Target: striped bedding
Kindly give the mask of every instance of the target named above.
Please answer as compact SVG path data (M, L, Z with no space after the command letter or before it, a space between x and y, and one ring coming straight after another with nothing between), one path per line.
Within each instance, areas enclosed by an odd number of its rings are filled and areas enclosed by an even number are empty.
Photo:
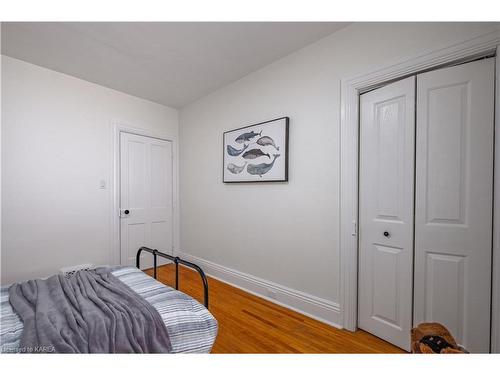
M218 328L217 321L205 307L189 296L157 281L134 267L121 267L114 270L113 274L151 304L160 314L167 328L171 342L173 353L209 353L215 340ZM16 353L18 347L23 325L17 314L13 310L9 302L8 286L0 288L0 353Z

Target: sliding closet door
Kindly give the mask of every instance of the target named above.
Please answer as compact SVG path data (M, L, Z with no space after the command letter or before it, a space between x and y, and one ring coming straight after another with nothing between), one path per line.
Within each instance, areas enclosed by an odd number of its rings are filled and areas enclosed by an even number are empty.
M494 59L487 59L417 75L416 191L415 220L415 250L414 323L437 321L447 326L460 343L473 352L489 352L492 233L493 136L494 122Z
M406 350L410 350L410 331L412 323L412 294L414 175L414 135L415 77L410 77L371 92L361 95L360 132L360 167L359 216L360 220L359 237L359 327L397 345Z

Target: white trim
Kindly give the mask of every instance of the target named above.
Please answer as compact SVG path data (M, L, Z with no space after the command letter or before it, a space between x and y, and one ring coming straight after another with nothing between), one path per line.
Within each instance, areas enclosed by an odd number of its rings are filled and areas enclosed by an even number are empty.
M461 61L473 57L483 56L494 52L500 43L500 31L494 31L466 41L420 55L389 66L382 67L352 78L341 80L341 129L340 214L340 235L339 239L340 257L340 302L342 318L342 324L345 329L354 331L357 327L357 256L358 246L357 233L353 229L358 221L358 139L359 93L387 82L405 77L423 71ZM494 293L498 295L500 291L500 286L498 281L494 288ZM500 261L496 260L496 275L500 272ZM500 223L496 222L494 230L497 234L500 230ZM496 143L497 156L500 155L498 149L500 145ZM496 133L500 132L497 119ZM497 202L500 197L497 193L495 199ZM496 157L496 166L500 163ZM498 112L498 96L497 98L497 114Z
M272 302L303 314L337 328L341 328L341 319L339 304L334 302L283 286L221 265L181 252L179 256L184 259L197 264L202 268L207 275L257 296ZM269 296L270 292L275 298Z
M500 353L500 56L500 46L497 47L496 69L495 73L496 77L496 98L495 121L495 160L494 183L494 215L493 238L493 273L492 304L491 353Z
M113 178L111 192L112 190L111 225L112 231L110 249L110 264L120 264L120 232L119 209L120 209L119 200L120 174L119 174L120 137L120 133L123 132L160 139L167 141L172 142L172 153L173 189L172 193L173 197L173 245L172 254L175 255L177 249L179 249L179 240L180 236L179 229L180 215L179 210L178 175L178 154L177 137L164 133L153 132L148 130L135 128L119 122L112 122L113 158L112 164Z

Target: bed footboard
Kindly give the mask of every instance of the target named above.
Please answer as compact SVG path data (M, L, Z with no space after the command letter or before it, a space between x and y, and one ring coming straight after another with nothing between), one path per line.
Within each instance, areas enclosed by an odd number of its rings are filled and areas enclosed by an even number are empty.
M176 256L175 257L168 254L163 253L155 249L151 249L147 247L142 247L137 251L136 260L136 267L140 269L140 256L143 251L153 254L153 277L157 279L157 256L171 260L175 265L175 289L179 289L179 264L186 266L197 271L201 278L203 283L204 293L204 306L208 309L209 305L208 282L205 274L203 270L197 265L191 262L182 259Z

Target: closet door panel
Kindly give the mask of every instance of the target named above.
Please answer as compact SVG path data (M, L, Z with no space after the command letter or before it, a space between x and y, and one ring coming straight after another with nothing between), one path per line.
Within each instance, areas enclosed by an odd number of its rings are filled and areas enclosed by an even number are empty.
M361 95L360 138L360 181L359 280L359 327L370 332L407 350L410 350L410 332L412 321L412 277L413 243L414 132L415 78L411 77L365 94Z
M427 322L439 322L445 325L463 346L474 352L489 352L490 320L492 210L493 165L494 59L487 59L417 75L417 98L415 240L414 323Z

